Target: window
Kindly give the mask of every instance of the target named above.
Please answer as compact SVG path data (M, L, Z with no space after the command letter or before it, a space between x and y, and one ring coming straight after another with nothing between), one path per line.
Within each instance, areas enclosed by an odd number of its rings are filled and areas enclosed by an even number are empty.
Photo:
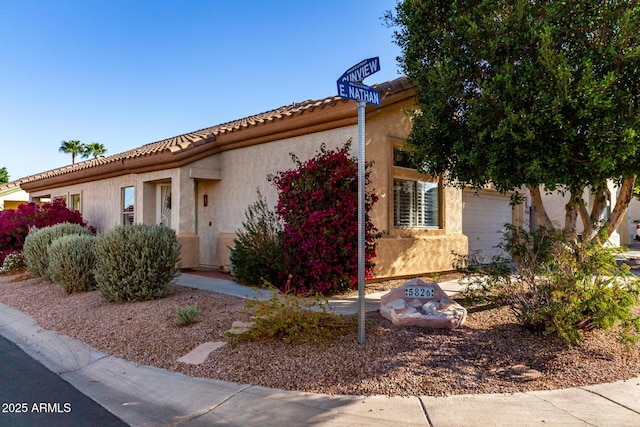
M122 189L122 206L123 224L128 225L135 223L134 222L135 193L134 187L126 187Z
M393 147L393 196L394 228L437 228L441 226L439 213L440 197L440 190L438 181L429 179L425 175L418 172L413 165L410 155L398 147Z
M439 227L438 202L439 185L435 182L394 179L394 225L401 228L406 227Z
M80 194L71 194L70 196L71 204L70 208L73 210L80 211Z

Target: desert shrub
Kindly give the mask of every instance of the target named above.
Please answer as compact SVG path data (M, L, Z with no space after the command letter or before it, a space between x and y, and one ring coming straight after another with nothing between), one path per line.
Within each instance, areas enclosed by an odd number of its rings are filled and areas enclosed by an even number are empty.
M95 289L96 284L93 270L95 265L95 250L94 252L95 237L91 235L67 235L55 239L51 243L48 250L49 266L49 271L48 276L54 281L60 284L64 292L68 294L85 291L89 291Z
M45 227L40 229L33 227L25 239L23 252L28 271L31 275L49 280L52 278L49 275L49 257L48 255L49 247L53 240L66 235L92 235L91 231L79 224L73 223L62 223Z
M31 227L42 228L60 223L73 223L81 225L95 233L95 228L86 223L79 212L66 208L65 204L63 200L55 200L50 203L46 203L41 206L35 203L22 204L16 209L11 209L0 211L0 264L9 253L22 251L25 239Z
M18 271L23 270L26 266L22 252L12 252L5 257L1 267L0 268L0 274L17 272Z
M233 345L245 341L278 340L291 344L318 343L322 344L325 340L341 335L350 331L355 332L355 317L346 318L341 315L329 312L327 301L319 294L305 298L289 294L280 294L275 288L271 298L264 300L250 300L246 303L246 307L255 319L254 324L249 330L237 335L228 332L229 341Z
M279 275L282 268L282 225L278 220L275 213L269 209L267 201L258 190L258 199L245 212L246 219L243 223L242 229L238 231L231 254L232 272L235 278L242 284L260 287L271 285L277 287L279 282Z
M170 290L169 284L178 274L178 265L180 253L180 247L174 230L162 225L151 225L135 224L118 226L103 234L99 235L95 243L96 262L95 273L97 287L108 301L115 302L141 301L155 299L167 296Z
M495 268L490 265L485 267L482 275L475 274L471 284L483 280L491 284L484 290L494 295L501 295L501 300L508 304L521 325L534 332L544 334L558 334L570 347L582 341L584 331L594 329L610 329L618 325L621 341L628 345L640 341L640 317L634 314L634 308L640 304L640 280L634 275L630 275L628 266L617 262L615 255L622 249L602 245L600 241L584 241L557 231L540 230L530 233L518 227L509 225L501 247L511 254L516 263L508 268Z
M191 305L183 307L176 307L177 324L180 326L187 326L196 322L195 318L199 315L199 311L196 306Z
M276 209L277 216L284 222L283 241L283 265L281 290L285 292L335 294L357 286L358 259L357 248L358 223L357 219L358 203L357 160L349 155L350 140L343 147L329 151L323 145L318 153L308 161L302 162L292 155L296 168L269 177L279 191L279 198ZM378 197L371 191L366 194L366 246L365 251L366 277L372 277L376 250L376 239L379 235L368 214ZM366 172L366 183L369 184L369 172Z

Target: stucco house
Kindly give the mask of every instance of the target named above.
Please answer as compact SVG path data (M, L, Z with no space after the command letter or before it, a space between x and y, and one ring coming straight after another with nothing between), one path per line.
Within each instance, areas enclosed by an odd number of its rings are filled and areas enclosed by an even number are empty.
M9 183L0 184L0 210L15 209L20 205L29 202L29 194L20 187L22 180L7 182Z
M101 232L122 223L162 223L176 230L182 249L182 268L211 267L228 267L230 246L245 217L245 209L256 200L258 187L273 207L277 199L275 188L267 180L267 175L294 167L289 154L294 152L301 161L312 157L323 142L329 149L341 146L349 139L353 139L352 150L357 150L357 109L355 101L332 97L290 104L273 110L144 145L134 149L102 158L92 159L25 178L20 184L34 202L63 197L69 206L81 211L85 218ZM500 211L499 221L490 227L501 227L504 222L518 221L518 215L508 205L508 197L492 192L477 194L444 185L439 178L420 174L410 166L401 148L411 126L409 111L414 109L415 86L404 77L374 86L381 93L381 107L366 106L366 159L375 162L371 173L372 187L380 197L372 212L372 219L383 235L378 241L376 276L380 278L407 276L453 269L454 253L467 254L468 244L464 222L475 226L479 220L476 213L464 219L463 204ZM487 231L497 235L497 229Z

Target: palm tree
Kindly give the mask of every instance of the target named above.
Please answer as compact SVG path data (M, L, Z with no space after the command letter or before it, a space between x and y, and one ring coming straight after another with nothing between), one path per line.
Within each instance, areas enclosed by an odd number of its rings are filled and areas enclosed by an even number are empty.
M82 154L82 157L85 158L90 157L88 156L93 155L93 158L104 157L104 155L107 151L104 145L100 143L96 142L92 142L85 146L85 150Z
M76 155L81 155L86 151L85 145L78 140L71 140L67 141L62 141L59 150L60 152L70 154L72 155L72 164L75 164L75 159Z

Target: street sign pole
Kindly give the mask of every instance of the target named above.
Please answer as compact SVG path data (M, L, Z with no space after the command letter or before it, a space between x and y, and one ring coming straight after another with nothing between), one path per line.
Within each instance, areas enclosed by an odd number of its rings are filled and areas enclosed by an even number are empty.
M357 215L358 229L357 255L358 269L357 277L358 283L358 341L361 345L365 343L365 316L366 312L365 293L366 235L366 224L365 151L365 111L367 103L380 106L381 102L380 94L374 89L361 83L363 79L380 70L379 57L364 60L345 71L337 81L337 88L339 96L343 98L357 100L358 114L358 209Z
M359 306L358 333L358 340L359 344L365 344L365 316L366 312L365 305L365 255L366 233L365 178L365 115L366 101L358 101L358 284Z

